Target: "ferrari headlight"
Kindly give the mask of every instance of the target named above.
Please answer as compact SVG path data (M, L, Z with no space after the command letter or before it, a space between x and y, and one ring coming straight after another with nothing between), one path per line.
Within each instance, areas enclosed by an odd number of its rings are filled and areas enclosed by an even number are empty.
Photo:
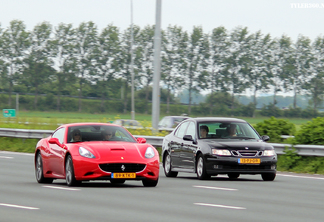
M231 156L231 154L229 150L223 149L212 149L212 154L216 155L225 156Z
M273 150L265 150L263 154L263 156L274 156L275 155L275 151Z
M148 147L146 150L145 155L146 158L153 158L155 155L154 151L152 147Z
M82 147L79 147L79 154L84 157L89 158L95 158L95 156L88 150Z

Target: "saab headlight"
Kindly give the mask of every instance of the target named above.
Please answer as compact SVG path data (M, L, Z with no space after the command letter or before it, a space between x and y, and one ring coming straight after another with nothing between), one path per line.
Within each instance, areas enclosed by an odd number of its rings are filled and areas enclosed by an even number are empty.
M81 147L79 147L79 154L84 157L89 158L95 158L95 157L90 151L85 148Z
M155 155L154 151L152 147L148 147L146 150L145 155L146 158L153 158Z
M263 154L263 156L274 156L276 154L275 151L276 150L265 150Z
M212 153L213 155L226 156L231 156L231 154L229 150L223 149L212 149Z

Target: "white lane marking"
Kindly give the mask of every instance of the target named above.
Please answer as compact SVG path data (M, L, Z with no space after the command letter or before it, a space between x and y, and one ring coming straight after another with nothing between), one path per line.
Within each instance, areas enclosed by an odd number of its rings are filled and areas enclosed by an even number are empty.
M206 206L212 207L225 208L231 209L242 210L246 209L247 208L234 206L218 205L214 204L202 203L194 203L195 205Z
M304 176L293 175L281 174L277 174L277 176L282 176L289 177L300 178L309 179L313 179L324 180L324 177L318 177Z
M194 185L193 187L200 188L211 189L220 190L233 191L237 191L237 189L229 188L216 187L204 186L198 186Z
M24 206L10 204L0 203L0 206L3 206L17 208L25 209L34 210L38 210L39 208Z
M53 186L42 186L46 188L57 189L65 190L76 191L80 191L80 189L70 188L61 187Z
M0 158L5 159L13 159L13 157L4 156L0 156Z

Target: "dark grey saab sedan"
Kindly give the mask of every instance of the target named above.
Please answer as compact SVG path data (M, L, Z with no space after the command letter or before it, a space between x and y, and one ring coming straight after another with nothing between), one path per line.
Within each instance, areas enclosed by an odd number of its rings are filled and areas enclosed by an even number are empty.
M276 170L277 156L274 147L265 142L269 140L268 136L260 136L256 130L247 122L241 119L233 118L206 117L204 118L190 118L180 123L169 135L165 136L162 146L162 159L165 175L168 177L176 177L179 172L191 172L196 173L199 179L207 179L211 176L216 176L219 174L227 174L230 179L236 179L242 174L261 174L263 181L273 181L276 176Z

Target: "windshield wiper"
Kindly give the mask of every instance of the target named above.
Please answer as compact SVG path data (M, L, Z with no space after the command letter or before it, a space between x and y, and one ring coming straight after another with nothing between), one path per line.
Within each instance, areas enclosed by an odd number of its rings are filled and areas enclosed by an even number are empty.
M222 137L218 139L241 139L248 140L253 139L257 140L257 138L251 137L236 136L233 136L229 137Z
M257 139L253 137L247 137L237 136L233 136L235 137L231 137L229 138L243 139L249 140L250 139Z

